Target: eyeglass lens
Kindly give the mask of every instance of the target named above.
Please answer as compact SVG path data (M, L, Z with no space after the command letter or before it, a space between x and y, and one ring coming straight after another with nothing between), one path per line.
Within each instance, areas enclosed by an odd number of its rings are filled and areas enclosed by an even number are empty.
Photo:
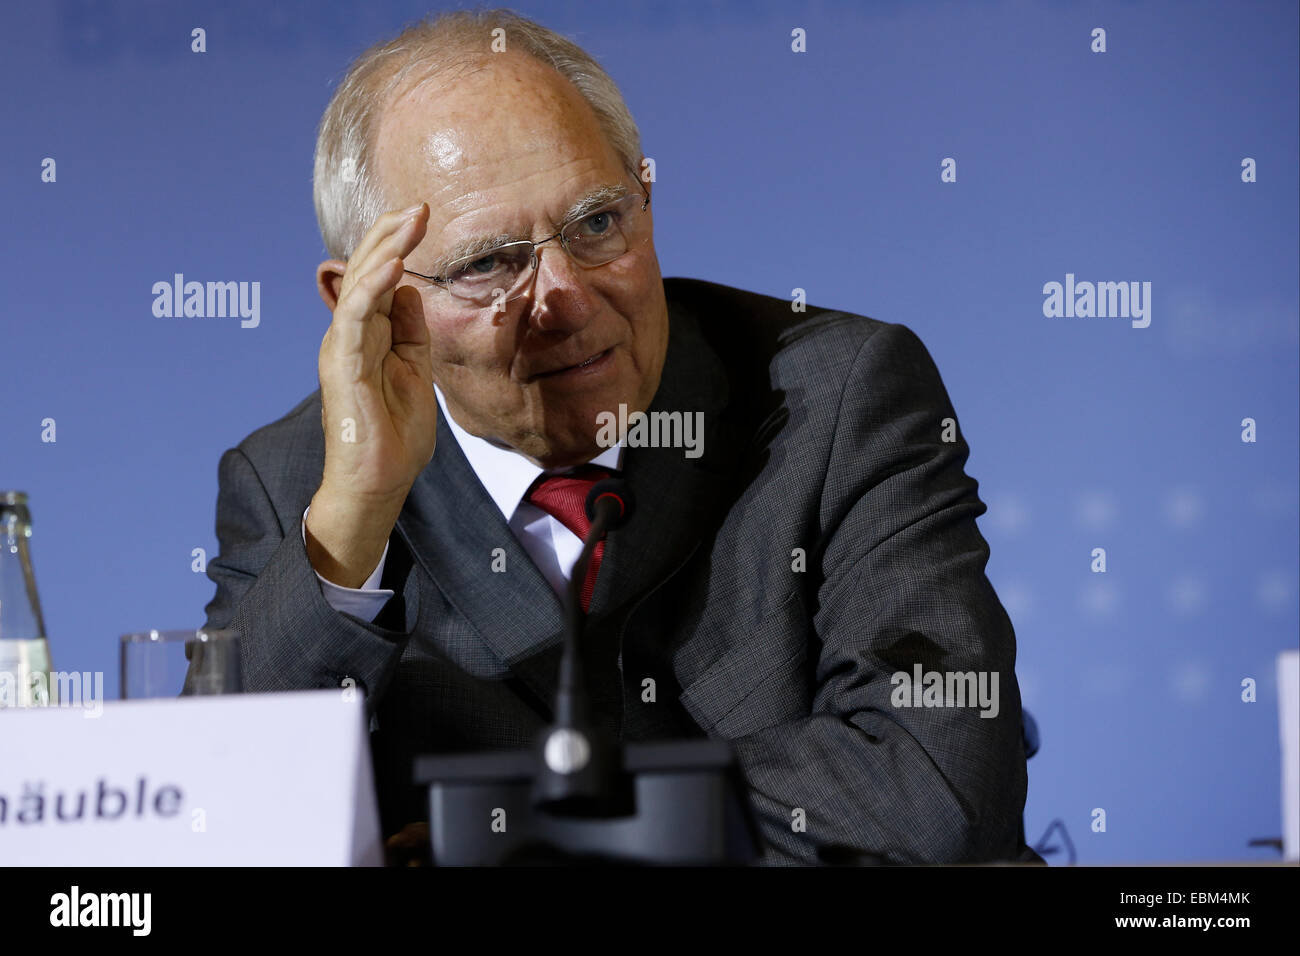
M447 288L455 297L479 304L486 304L502 297L511 298L524 284L526 271L533 265L534 248L530 242L518 242L499 247L482 256L457 262L446 272ZM628 248L628 234L635 231L636 218L642 214L643 196L632 194L565 226L560 236L575 261L587 267L603 265L624 254Z

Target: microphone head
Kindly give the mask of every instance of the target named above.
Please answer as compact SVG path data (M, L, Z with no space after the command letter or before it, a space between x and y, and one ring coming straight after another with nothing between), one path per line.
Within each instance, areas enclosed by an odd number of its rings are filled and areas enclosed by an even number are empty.
M585 509L588 520L594 521L599 507L609 509L610 513L605 530L612 530L621 526L629 520L634 510L634 499L629 485L623 478L609 477L595 484L590 490L586 500Z

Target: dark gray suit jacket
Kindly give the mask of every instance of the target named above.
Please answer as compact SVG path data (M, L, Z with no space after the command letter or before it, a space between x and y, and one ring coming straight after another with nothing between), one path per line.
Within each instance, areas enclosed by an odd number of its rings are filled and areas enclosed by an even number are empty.
M943 441L943 418L956 417L933 361L915 334L903 326L822 308L794 314L790 302L695 280L669 279L670 343L653 410L704 412L704 455L690 460L677 448L627 448L623 469L639 504L633 521L610 535L593 597L584 652L597 718L626 742L706 735L731 740L766 844L765 862L816 862L820 852L865 852L897 862L1015 859L1024 851L1020 823L1027 786L1012 625L984 573L989 551L974 521L985 509L963 467L969 452L964 440ZM339 686L349 677L367 691L384 833L428 816L421 797L409 781L413 754L530 747L550 718L563 608L473 473L440 412L436 454L413 486L390 541L383 585L398 590L373 623L331 609L306 558L299 524L322 475L323 441L319 392L281 419L253 433L220 460L216 527L220 552L206 570L218 589L207 609L207 625L241 630L245 688L252 691ZM989 719L973 707L899 707L891 703L891 674L923 670L999 672L999 714ZM506 572L491 571L495 548L506 551ZM654 702L642 699L647 677L655 681Z

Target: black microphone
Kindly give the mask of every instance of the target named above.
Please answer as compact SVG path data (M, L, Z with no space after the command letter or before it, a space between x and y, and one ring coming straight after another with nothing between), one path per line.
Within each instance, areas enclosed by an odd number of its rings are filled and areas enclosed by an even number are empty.
M581 660L580 641L586 617L581 604L581 592L595 547L608 531L624 525L632 515L634 503L630 487L623 479L610 477L595 484L586 498L586 513L591 525L568 582L565 632L554 711L554 723L543 730L538 742L539 768L534 782L533 801L535 807L556 816L581 817L617 816L630 812L628 796L620 784L623 763L618 742L591 721L589 699Z

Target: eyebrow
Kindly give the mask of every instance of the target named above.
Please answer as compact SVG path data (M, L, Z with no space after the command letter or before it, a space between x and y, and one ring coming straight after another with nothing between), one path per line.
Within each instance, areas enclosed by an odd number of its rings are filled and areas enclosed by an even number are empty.
M470 256L482 254L507 243L531 239L529 235L502 234L474 236L457 242L437 259L429 275L442 276L453 263ZM595 188L582 196L563 215L557 228L561 229L602 206L625 196L631 191L626 184L613 184Z

